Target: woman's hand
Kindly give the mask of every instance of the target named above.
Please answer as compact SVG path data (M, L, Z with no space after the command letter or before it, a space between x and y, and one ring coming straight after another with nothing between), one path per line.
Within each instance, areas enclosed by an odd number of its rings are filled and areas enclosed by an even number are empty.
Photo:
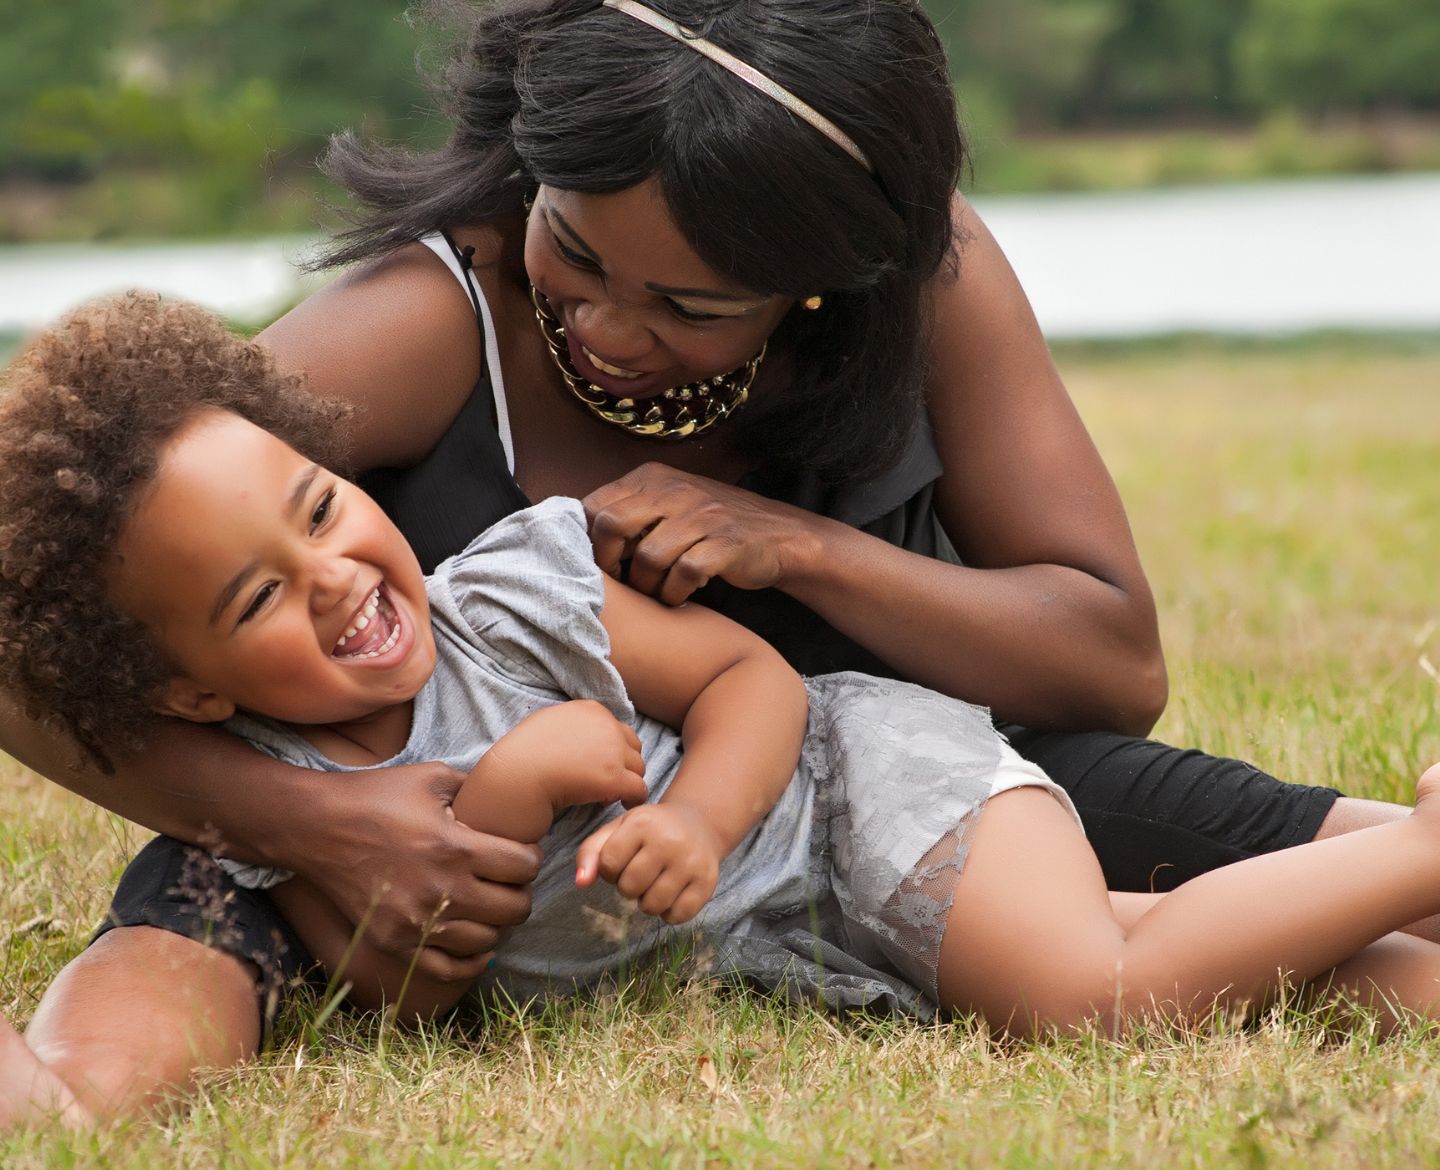
M620 580L622 561L629 560L628 585L669 605L679 605L715 577L739 588L752 589L780 586L795 566L817 556L820 540L816 518L801 509L764 498L746 490L656 463L648 463L590 493L583 501L597 562L604 572Z
M478 832L457 821L450 806L465 777L442 764L429 763L349 773L341 781L328 777L334 800L310 809L296 828L304 839L304 864L290 866L323 891L350 922L364 925L366 938L381 951L408 959L419 948L417 966L423 975L446 981L475 978L500 939L502 929L523 922L530 912L530 894L524 887L535 878L542 857L537 847ZM328 786L315 786L313 795L319 798Z
M720 862L726 851L700 809L678 802L664 802L633 809L603 826L584 841L576 854L576 885L587 887L599 877L614 884L621 894L637 900L641 910L674 926L692 919L715 892Z

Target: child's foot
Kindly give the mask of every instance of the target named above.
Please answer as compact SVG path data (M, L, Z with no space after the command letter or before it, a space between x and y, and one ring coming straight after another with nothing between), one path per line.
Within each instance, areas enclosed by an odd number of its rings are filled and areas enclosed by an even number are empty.
M0 1132L6 1132L25 1122L52 1122L58 1119L69 1125L80 1126L87 1124L90 1119L67 1085L40 1061L21 1036L4 1018L0 1016Z

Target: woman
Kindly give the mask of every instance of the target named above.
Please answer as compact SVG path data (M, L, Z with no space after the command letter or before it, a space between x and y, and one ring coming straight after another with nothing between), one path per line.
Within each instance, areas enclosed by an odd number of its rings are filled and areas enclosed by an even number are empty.
M338 140L330 165L368 211L332 258L362 263L262 334L283 367L307 372L313 390L360 406L355 462L430 568L499 516L554 493L584 496L600 566L673 604L695 595L770 637L805 672L853 667L902 676L994 709L1019 747L1073 793L1114 886L1145 889L1160 868L1175 882L1226 860L1393 817L1402 811L1278 784L1249 767L1137 741L1162 710L1166 690L1153 607L1115 490L1059 381L1022 292L985 227L953 192L964 158L945 61L931 24L908 0L767 0L750 4L555 0L487 9L441 94L456 129L446 148L420 156ZM161 831L305 874L390 951L421 950L422 969L438 978L472 979L503 926L524 917L533 852L453 825L445 805L461 778L438 766L367 775L338 794L322 775L280 767L218 737L176 730L110 778L66 770L74 754L15 716L5 723L6 748L62 783ZM254 973L293 971L303 957L263 895L231 892L222 930L182 894L199 857L162 838L131 867L117 897L110 930L65 972L37 1011L29 1039L88 1069L91 1111L127 1108L204 1065L237 1060L260 1042ZM136 1033L127 1037L107 1020L109 1052L86 1051L91 1022L75 1005L109 997Z

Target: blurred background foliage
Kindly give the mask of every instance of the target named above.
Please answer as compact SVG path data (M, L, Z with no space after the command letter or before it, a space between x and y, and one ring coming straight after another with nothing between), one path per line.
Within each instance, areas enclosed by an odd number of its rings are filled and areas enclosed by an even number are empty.
M344 125L407 141L442 134L414 65L424 37L395 0L0 0L0 240L251 233L311 228L324 187L313 166L329 132ZM974 184L982 191L1100 188L1305 173L1440 167L1440 5L1433 0L926 0L950 50L957 89L975 147Z

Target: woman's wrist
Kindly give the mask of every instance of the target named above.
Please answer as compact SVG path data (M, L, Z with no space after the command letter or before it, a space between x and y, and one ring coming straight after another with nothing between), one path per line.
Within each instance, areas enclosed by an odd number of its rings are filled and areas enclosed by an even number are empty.
M780 543L777 555L781 571L775 586L798 600L814 608L813 600L835 586L839 580L845 563L847 546L857 537L865 540L865 534L840 521L810 513L798 508L791 508L796 515L790 532Z
M836 545L850 529L844 524L791 505L785 505L785 529L777 544L778 574L775 587L798 598L801 592L821 585L834 571Z

